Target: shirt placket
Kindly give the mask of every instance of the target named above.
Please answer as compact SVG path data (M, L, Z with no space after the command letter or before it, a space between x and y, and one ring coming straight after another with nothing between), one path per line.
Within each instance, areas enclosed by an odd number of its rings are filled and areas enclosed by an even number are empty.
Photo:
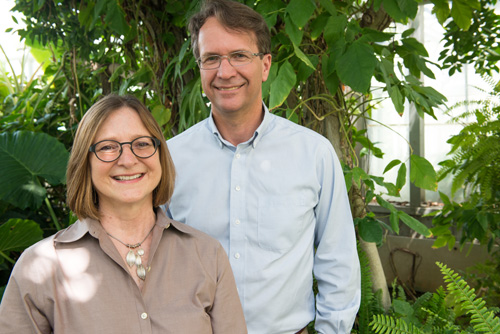
M240 145L235 149L231 167L231 185L229 209L230 215L229 258L240 296L244 296L245 251L245 228L246 220L245 197L248 191L247 187L248 183L246 177L247 174L245 169L246 161L248 154L249 144Z

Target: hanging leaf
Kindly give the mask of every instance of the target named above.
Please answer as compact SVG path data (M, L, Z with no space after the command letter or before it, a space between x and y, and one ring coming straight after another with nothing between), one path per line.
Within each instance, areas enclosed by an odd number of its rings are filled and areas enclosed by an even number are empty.
M373 48L367 44L357 41L355 41L339 59L336 65L337 72L342 82L343 82L357 92L367 93L370 86L374 71L377 64L377 59L374 54Z
M296 81L296 75L293 67L287 60L280 68L277 76L273 83L271 84L269 109L271 110L276 107L280 106L285 100L288 96L291 90L294 86Z
M417 187L428 190L436 191L438 186L436 173L432 165L429 161L422 157L415 155L411 155L410 160L410 179Z
M43 237L43 231L37 223L31 220L14 219L10 219L0 226L0 252L17 251L21 251L42 239Z
M37 133L25 131L20 131L13 133L4 133L0 134L0 161L2 161L2 169L0 175L0 198L14 205L23 209L29 207L36 208L40 206L45 196L45 190L41 185L38 177L42 178L51 185L56 185L65 183L65 173L69 155L63 144L56 139L44 133Z

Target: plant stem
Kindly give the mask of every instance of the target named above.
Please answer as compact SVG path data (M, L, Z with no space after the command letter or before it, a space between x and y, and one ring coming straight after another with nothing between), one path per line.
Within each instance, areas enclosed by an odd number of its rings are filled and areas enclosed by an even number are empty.
M4 257L6 260L13 264L15 264L15 261L5 254L4 252L0 251L0 256Z
M48 197L45 197L45 203L47 206L50 213L52 219L57 229L57 230L61 230L62 228L54 212L49 200L48 201Z

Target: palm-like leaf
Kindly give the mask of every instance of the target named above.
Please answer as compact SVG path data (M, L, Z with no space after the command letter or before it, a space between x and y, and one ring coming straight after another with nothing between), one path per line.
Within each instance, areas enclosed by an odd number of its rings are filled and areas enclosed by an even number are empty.
M0 159L1 163L0 180L0 198L14 205L23 209L28 207L37 208L41 205L46 193L45 189L41 184L39 178L43 179L49 184L54 185L65 183L65 171L69 155L63 144L56 139L44 133L37 133L25 131L19 131L14 133L6 133L0 134Z

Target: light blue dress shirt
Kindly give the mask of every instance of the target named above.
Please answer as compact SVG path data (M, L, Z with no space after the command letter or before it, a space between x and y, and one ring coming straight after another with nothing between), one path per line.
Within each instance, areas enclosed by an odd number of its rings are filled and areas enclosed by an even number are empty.
M315 132L272 114L263 105L264 119L252 138L236 147L222 138L211 116L167 142L175 164L177 175L175 188L168 212L173 219L186 223L218 239L228 254L237 285L248 328L250 334L296 333L316 317L316 329L323 334L350 333L360 302L360 272L354 228L342 168L330 142ZM319 292L315 301L313 291L313 272L318 282Z

